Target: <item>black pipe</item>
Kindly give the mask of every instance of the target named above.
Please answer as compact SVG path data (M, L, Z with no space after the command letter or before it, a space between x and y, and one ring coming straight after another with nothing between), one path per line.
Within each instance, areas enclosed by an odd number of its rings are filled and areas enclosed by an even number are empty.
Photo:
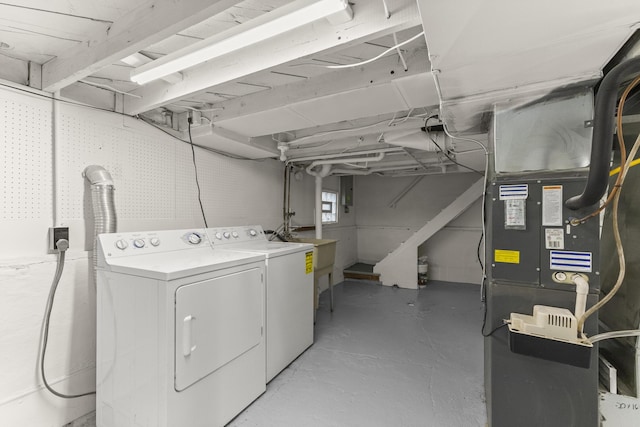
M590 167L586 186L581 194L570 198L564 203L568 209L576 210L593 205L599 201L605 193L608 185L610 157L612 148L615 110L619 87L623 79L634 73L640 72L640 56L624 62L614 67L603 79L598 90L595 103L593 137L592 141Z

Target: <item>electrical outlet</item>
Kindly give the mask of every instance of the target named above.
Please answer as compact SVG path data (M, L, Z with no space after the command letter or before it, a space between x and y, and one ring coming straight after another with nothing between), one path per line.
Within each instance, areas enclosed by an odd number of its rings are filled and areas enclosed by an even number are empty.
M50 227L49 230L49 251L57 251L56 243L62 239L69 241L69 227Z

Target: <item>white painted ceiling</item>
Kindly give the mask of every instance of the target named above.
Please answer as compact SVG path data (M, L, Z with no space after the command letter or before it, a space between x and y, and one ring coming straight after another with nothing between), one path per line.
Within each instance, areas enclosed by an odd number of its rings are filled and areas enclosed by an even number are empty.
M636 0L595 1L583 0L516 2L509 0L352 0L352 21L335 25L325 19L184 71L168 81L160 80L141 86L130 81L131 61L122 61L133 54L146 63L270 13L294 0L11 0L0 3L0 79L17 84L28 85L102 108L143 116L184 139L188 113L195 111L194 143L246 157L278 157L277 141L281 141L288 159L353 153L392 146L387 141L407 145L400 153L387 153L382 161L342 167L364 173L434 173L464 171L445 158L420 130L427 115L437 112L441 102L431 70L435 71L442 99L441 114L451 131L467 135L484 133L482 118L498 102L515 97L535 97L574 82L596 82L606 64L634 32L640 21L640 2ZM347 65L369 59L424 31L425 35L402 47L402 59L396 50L369 64L345 69L328 69L326 65ZM482 169L484 155L458 155L458 160ZM460 141L455 147L461 152L473 146Z

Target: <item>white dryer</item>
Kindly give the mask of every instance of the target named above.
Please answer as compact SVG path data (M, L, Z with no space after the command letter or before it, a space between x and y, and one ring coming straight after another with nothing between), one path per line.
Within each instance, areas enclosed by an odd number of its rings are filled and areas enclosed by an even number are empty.
M176 230L152 232L107 234L99 235L97 283L97 427L134 427L223 426L265 391L264 288L264 255L226 251L213 247L203 231Z
M315 247L311 244L268 241L261 226L251 226L216 228L207 229L207 233L214 246L257 254L264 254L266 261L266 348L267 383L269 382L310 346L313 344L313 320L314 316L313 251Z

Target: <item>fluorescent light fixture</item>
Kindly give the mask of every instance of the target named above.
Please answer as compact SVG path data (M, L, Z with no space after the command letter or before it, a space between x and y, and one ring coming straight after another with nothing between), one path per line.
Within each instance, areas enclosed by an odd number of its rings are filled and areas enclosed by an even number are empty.
M140 84L144 84L171 74L252 45L295 29L324 18L328 18L334 24L348 21L354 16L347 0L297 0L230 29L134 69L131 73L131 80Z

